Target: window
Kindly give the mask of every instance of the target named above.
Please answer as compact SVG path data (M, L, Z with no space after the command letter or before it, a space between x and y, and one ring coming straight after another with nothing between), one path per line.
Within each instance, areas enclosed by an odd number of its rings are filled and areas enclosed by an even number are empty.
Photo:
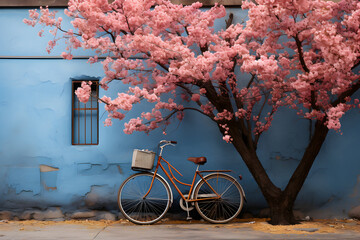
M99 141L99 106L97 98L99 94L99 82L91 80L92 81L91 90L91 96L89 100L86 104L80 102L75 94L75 90L80 87L83 80L73 80L72 83L72 145L98 145Z

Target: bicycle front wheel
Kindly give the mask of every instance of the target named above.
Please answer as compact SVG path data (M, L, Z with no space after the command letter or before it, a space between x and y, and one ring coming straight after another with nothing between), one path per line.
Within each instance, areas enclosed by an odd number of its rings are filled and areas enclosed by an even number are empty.
M226 174L218 173L213 173L215 174L210 174L204 177L205 181L203 180L198 184L194 192L194 199L199 201L195 201L195 207L199 214L206 220L212 223L226 223L237 217L241 210L243 206L243 194L242 189L239 183L232 177ZM213 190L215 190L218 195L220 195L220 198L215 199L217 196ZM207 200L206 198L211 198Z
M168 210L171 204L171 195L169 187L164 180L157 176L156 175L152 187L151 184L154 174L152 173L139 173L131 176L125 180L119 188L118 197L118 203L120 210L125 217L132 222L138 224L152 224L160 220ZM144 197L149 190L151 186L151 189L148 195Z

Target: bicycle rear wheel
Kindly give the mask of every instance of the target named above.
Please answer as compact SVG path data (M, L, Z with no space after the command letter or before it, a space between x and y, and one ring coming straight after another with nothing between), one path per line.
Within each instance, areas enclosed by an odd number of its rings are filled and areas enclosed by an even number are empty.
M243 206L243 198L244 198L241 186L234 178L226 174L220 173L214 173L206 176L203 178L207 181L201 180L197 186L194 192L194 199L200 200L195 203L195 208L204 219L212 223L226 223L237 217L241 210ZM209 186L210 185L221 197L218 199L201 200L207 198L213 198L217 196L214 192Z
M149 194L144 198L150 187L154 173L140 173L132 175L123 182L119 189L118 196L118 203L120 210L125 217L132 222L138 224L152 224L160 220L168 210L171 204L171 191L165 181L156 175L155 177L153 185Z

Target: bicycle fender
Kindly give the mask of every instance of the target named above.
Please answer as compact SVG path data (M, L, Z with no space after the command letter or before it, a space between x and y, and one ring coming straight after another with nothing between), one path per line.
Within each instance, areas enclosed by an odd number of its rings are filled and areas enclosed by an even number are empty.
M167 185L170 190L170 204L169 208L172 206L173 202L173 193L170 185L166 179L157 173L156 175L164 181ZM154 172L150 172L153 174L154 174Z
M203 177L206 178L213 175L225 175L231 178L239 184L240 188L241 191L244 198L245 202L247 202L246 196L244 191L241 185L235 178L230 175L223 173L215 173L217 172L209 174ZM195 189L197 189L196 188L202 180L201 178L196 184L194 188ZM192 194L191 198L194 199L194 192L196 191L193 191Z

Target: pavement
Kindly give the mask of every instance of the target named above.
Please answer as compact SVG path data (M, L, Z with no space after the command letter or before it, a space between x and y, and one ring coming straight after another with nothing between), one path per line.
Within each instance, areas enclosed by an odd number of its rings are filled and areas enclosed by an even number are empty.
M290 240L294 239L329 240L360 240L360 224L357 222L350 224L352 228L347 228L347 225L333 223L329 224L315 225L315 228L305 227L308 225L276 226L272 226L263 221L257 222L254 221L230 223L221 225L208 223L199 221L190 223L186 222L164 222L152 225L141 226L132 224L126 221L107 222L91 221L74 221L52 222L30 221L2 221L0 224L0 240L27 240L31 239L42 240L68 239L85 240L132 239L139 239L143 240L152 239L158 239L175 240L179 239L194 240L211 240L215 239L228 240L251 240L255 239L264 240Z

